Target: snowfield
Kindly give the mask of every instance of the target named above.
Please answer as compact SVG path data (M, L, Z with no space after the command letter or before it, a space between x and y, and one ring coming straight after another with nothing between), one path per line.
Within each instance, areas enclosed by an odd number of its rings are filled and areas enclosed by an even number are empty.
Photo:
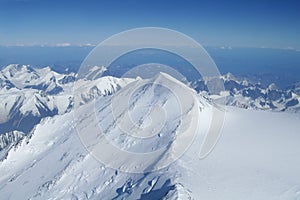
M204 159L199 158L200 149L210 124L214 106L191 90L187 90L190 96L183 110L185 114L178 116L179 111L173 108L176 98L158 85L152 85L136 92L135 98L127 109L133 110L133 120L140 122L141 127L151 124L155 127L160 125L160 120L148 121L147 116L159 117L155 111L145 112L154 105L163 106L166 112L171 114L166 116L161 134L155 135L145 142L126 137L121 133L116 122L111 120L109 110L112 96L101 96L77 109L65 114L52 117L44 118L29 135L25 136L16 146L12 148L0 163L0 189L1 199L198 199L213 200L220 199L225 200L252 199L293 200L300 199L300 131L299 114L282 113L248 110L232 107L227 107L225 120L221 138L211 153ZM104 164L100 162L88 150L94 149L84 146L77 132L86 133L89 137L92 131L99 130L98 123L102 124L103 133L113 144L134 152L147 152L166 147L166 152L160 159L154 160L150 157L144 157L145 164L154 169L167 159L173 158L174 152L170 144L182 142L176 134L174 127L179 120L183 122L183 130L197 131L190 146L179 159L162 169L146 171L142 173L127 173L125 168L115 169L106 166L114 167L121 160L131 159L117 156L108 151L104 153L105 158L110 158L110 162ZM168 76L160 76L156 79L161 84L172 82L178 84L174 79ZM126 109L120 105L118 122L127 122L124 114ZM137 79L133 84L144 85L144 80ZM120 95L130 94L130 89L124 89ZM126 162L123 167L135 167ZM190 130L195 127L193 123L197 123L196 130ZM192 121L196 113L197 121ZM134 113L135 108L138 112Z

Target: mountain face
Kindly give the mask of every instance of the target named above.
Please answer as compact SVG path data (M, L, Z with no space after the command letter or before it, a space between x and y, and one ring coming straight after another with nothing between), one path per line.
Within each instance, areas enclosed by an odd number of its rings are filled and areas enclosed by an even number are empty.
M80 100L75 103L83 105L101 96L111 95L134 80L130 79L121 79L108 76L93 80L89 78L82 79L78 79L77 74L73 73L61 74L54 71L48 67L40 69L33 68L27 65L13 64L3 68L0 72L0 94L2 103L0 106L0 134L9 133L13 131L20 131L26 135L44 118L64 114L70 112L74 106L73 86L75 82L78 87L77 94ZM226 96L227 105L251 109L255 109L281 111L291 111L296 112L300 110L299 98L300 92L300 88L299 84L295 84L285 90L279 89L273 84L266 87L256 83L252 83L248 80L234 77L231 73L226 75L207 80L200 80L190 84L193 88L207 99L216 99ZM220 78L224 83L226 92L212 91L208 94L207 84L213 85L215 80ZM107 68L94 66L89 73L89 77L93 77Z
M3 134L0 135L0 150L4 149L4 148L9 146L9 145L14 143L18 141L24 137L24 133L17 131L14 131L10 132Z
M143 80L136 80L115 96L117 102L120 102L118 98L124 99L133 88L138 88L128 108L119 104L120 108L115 111L117 116L122 116L114 121L111 117L110 104L112 96L110 95L99 97L96 102L91 102L81 105L77 109L65 114L47 118L37 125L32 133L24 138L15 148L11 149L5 159L0 164L0 171L4 172L0 179L0 192L3 198L20 198L31 199L52 198L55 193L55 198L96 199L177 199L179 195L183 198L193 198L190 190L182 183L174 182L177 175L174 171L176 166L170 163L172 167L159 170L155 168L160 160L167 160L176 154L169 142L176 142L178 127L189 132L195 123L191 124L191 114L195 113L200 114L206 104L209 112L209 105L203 100L199 101L195 92L186 88L190 97L183 110L176 109L177 98L170 90L161 86L177 84L175 79L161 75L156 77L155 84L149 84ZM113 152L104 152L109 159L105 165L95 159L85 148L81 136L89 138L88 142L95 141L89 133L98 133L95 124L99 121L94 119L94 114L98 114L97 118L102 120L101 124L106 138L110 138L112 143L134 153L143 153L165 149L159 155L152 158L143 156L145 160L137 162L130 156L116 157L112 158ZM126 121L125 113L129 110L134 110L131 116L139 123L140 128L150 123L148 117L152 117L151 128L159 128L162 121L156 110L148 111L153 105L162 106L166 112L166 122L157 133L148 139L135 141L134 137L129 137L118 128L115 123L123 124L125 128L129 125ZM126 172L141 166L134 164L144 164L139 174ZM12 192L12 187L19 185L18 193ZM11 163L14 158L19 158L16 165ZM129 161L119 166L120 161ZM8 173L6 167L12 165ZM158 130L149 129L149 133ZM76 129L79 133L80 137L76 134ZM82 91L82 86L77 88ZM112 167L119 165L116 169ZM173 168L172 172L168 171Z
M0 134L16 130L28 133L42 118L59 114L63 114L70 111L73 106L73 96L72 91L77 75L73 73L65 74L60 74L52 70L48 67L40 69L36 69L26 65L11 64L0 71L0 94L2 98L2 106L0 106L1 115L0 116ZM191 84L196 91L206 96L208 91L206 84L213 84L216 79L221 79L224 83L226 91L221 94L217 91L207 94L211 98L218 98L225 95L227 100L227 105L236 106L246 108L282 111L288 110L297 112L300 108L299 85L295 84L286 90L280 90L274 84L264 87L258 84L254 84L244 79L236 79L231 73L223 76L208 80L200 80ZM111 77L105 77L92 81L88 79L78 79L82 86L82 91L80 104L84 104L102 95L110 95L130 82L130 79L119 79ZM105 68L95 66L88 75L92 76L100 71L105 71Z
M42 118L63 114L70 111L73 106L73 96L72 92L73 84L76 78L76 74L72 73L68 74L59 74L53 71L49 68L38 69L34 69L29 66L23 65L9 65L0 72L0 93L2 103L0 107L0 134L16 130L24 132L26 134L30 132L36 124L38 124ZM126 83L126 80L122 80L110 77L106 77L103 79L92 82L87 80L80 80L82 83L83 99L82 103L85 103L98 96L105 95L112 93Z
M208 157L201 160L198 155L211 123L214 106L199 95L170 76L160 75L153 80L131 80L113 95L101 95L97 97L83 93L83 99L80 91L84 90L85 84L81 83L76 88L75 105L70 112L60 115L44 118L37 126L6 154L0 163L0 195L4 199L166 199L299 199L300 184L299 159L300 151L299 147L300 135L299 116L295 114L257 111L228 107L221 139ZM107 150L106 141L121 150L121 152ZM177 145L186 145L183 154L178 156ZM137 126L133 127L128 120L127 112ZM181 133L189 139L191 132L193 137L187 144L185 137L181 137ZM102 89L97 86L98 90L91 89L92 94L97 94ZM134 154L142 154L137 159ZM151 152L158 152L158 154L147 154ZM128 128L134 132L127 133ZM181 100L181 96L189 97ZM159 130L152 129L158 126ZM110 110L113 104L114 110ZM174 162L165 163L170 160Z

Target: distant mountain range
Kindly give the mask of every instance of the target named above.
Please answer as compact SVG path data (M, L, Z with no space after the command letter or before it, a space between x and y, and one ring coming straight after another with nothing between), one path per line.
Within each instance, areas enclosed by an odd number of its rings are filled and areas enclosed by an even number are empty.
M199 80L192 83L191 82L191 86L198 92L204 95L208 94L211 98L215 98L226 97L226 105L234 106L251 109L269 110L276 111L285 111L298 112L300 109L300 82L292 85L285 89L282 89L278 87L273 83L269 85L265 86L258 82L254 82L248 79L244 78L238 78L230 73L219 77L211 78L207 80ZM210 84L212 85L220 79L224 84L225 90L226 91L220 94L220 91L208 91L207 85Z

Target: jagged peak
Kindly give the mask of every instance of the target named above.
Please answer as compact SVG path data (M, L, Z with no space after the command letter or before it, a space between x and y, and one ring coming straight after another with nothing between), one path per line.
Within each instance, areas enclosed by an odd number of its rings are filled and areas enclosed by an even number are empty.
M10 72L17 71L25 71L25 70L29 72L34 71L33 69L30 65L16 64L10 64L8 65L1 70L4 71L12 71Z
M236 77L231 73L229 72L225 74L221 77L225 80L235 80L236 82Z

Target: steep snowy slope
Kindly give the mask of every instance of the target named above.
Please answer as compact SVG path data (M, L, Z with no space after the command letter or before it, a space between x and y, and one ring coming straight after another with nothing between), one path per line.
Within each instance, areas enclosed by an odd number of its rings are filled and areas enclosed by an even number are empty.
M299 169L300 159L300 134L299 115L244 110L235 108L228 109L221 139L211 154L203 160L199 160L199 153L202 142L209 127L213 107L191 90L186 88L185 94L190 96L182 110L183 114L179 117L180 110L174 109L177 99L172 94L172 88L165 89L160 85L179 84L172 78L164 75L156 77L155 82L160 84L146 84L145 80L137 80L131 84L138 90L129 101L130 106L125 108L123 103L113 111L118 117L112 121L110 108L112 96L102 96L95 101L82 106L79 109L66 114L44 119L29 136L25 137L21 143L9 152L5 160L0 162L0 194L3 199L157 199L283 199L300 199L300 173ZM107 138L111 143L130 152L143 153L163 148L167 151L162 156L155 160L145 154L142 160L145 166L135 166L141 169L145 169L143 173L125 173L126 169L133 171L130 162L139 163L131 157L119 157L106 149L100 147L105 164L98 162L94 147L102 141L103 137ZM159 170L155 170L175 155L171 144L180 144L182 138L177 136L176 128L181 120L183 132L197 131L190 147L177 161ZM149 124L162 128L160 133L149 138L145 136L143 140L135 140L119 129L126 131L128 127L126 110L131 110L132 121L140 122L140 127L145 127ZM160 126L159 110L149 110L155 105L164 108L167 113L165 117L166 121ZM127 94L132 94L131 87L123 89L116 97L126 99ZM91 146L84 147L83 142L89 142L93 140L84 140L84 135L91 138L99 136ZM149 116L158 117L159 120L149 121ZM198 129L193 130L196 122ZM137 129L136 133L145 134ZM113 166L121 166L115 170ZM103 132L99 131L99 124ZM129 162L123 164L124 159ZM79 132L79 138L75 129ZM92 151L91 155L87 150ZM197 121L192 120L197 117Z
M33 128L33 126L39 122L41 118L49 116L53 116L57 114L62 114L69 111L72 105L72 96L69 94L64 94L52 96L53 95L48 95L41 91L33 89L24 89L20 90L16 88L12 88L9 90L1 89L0 91L1 104L0 109L0 134L3 133L15 130L18 130L27 133Z
M48 198L54 195L58 198L69 198L74 197L85 198L90 197L107 199L111 199L115 197L119 199L128 197L132 199L145 198L157 199L164 196L169 191L181 186L176 186L172 183L171 178L176 177L176 173L168 173L167 169L153 173L131 174L108 168L96 161L85 149L73 127L73 112L64 115L46 119L39 125L36 128L30 138L26 139L14 150L10 151L6 159L1 164L1 177L0 192L4 197L21 198L27 197ZM153 147L157 149L175 139L174 129L178 126L178 117L174 113L180 114L175 110L172 115L169 115L165 127L165 131L161 132L160 136L156 135L146 143L146 145L133 140L127 140L119 130L119 137L114 137L117 133L117 129L105 127L107 136L111 138L115 144L119 144L126 147L132 151L141 152L147 151ZM156 78L157 84L139 88L137 98L132 103L133 108L149 107L154 103L165 106L170 112L173 107L169 107L176 102L176 97L171 94L167 89L162 88L160 84L166 82L175 83L172 81L162 76ZM78 123L76 127L87 133L97 131L97 121L94 120L94 114L100 113L98 118L103 118L107 126L114 127L109 123L117 123L113 121L106 123L110 120L108 106L112 96L107 96L98 99L95 112L93 103L81 106L77 113ZM192 98L187 100L188 105L184 110L183 124L188 125L183 129L188 129L194 126L188 126L190 123L190 112L200 113L195 93L188 89ZM117 157L112 159L112 152L105 152L110 158L112 162L107 164L115 163L125 158ZM159 161L149 158L145 167L155 166ZM12 193L12 187L20 185L19 193ZM145 86L144 80L138 80L134 83L138 86ZM130 87L122 92L129 92L133 88ZM140 118L140 109L135 117ZM166 148L170 155L172 155L171 149ZM119 119L124 120L127 118L123 117ZM192 125L198 125L197 121ZM158 125L156 121L154 126ZM50 163L54 163L52 167ZM125 164L125 167L130 167Z
M1 134L0 137L0 150L1 150L6 147L10 145L8 144L12 144L17 141L18 141L24 137L24 133L17 131L11 131L13 132L9 132L5 134Z
M85 104L95 99L100 96L105 96L110 95L114 93L125 86L133 81L134 81L134 79L124 78L117 78L109 76L105 76L98 79L92 80L82 79L78 79L76 83L75 82L76 88L76 92L72 91L72 93L76 93L75 94L78 99L75 103L80 105Z
M26 135L34 126L39 123L42 118L59 114L63 114L70 111L73 106L73 96L72 92L73 84L76 78L76 74L60 74L53 71L48 67L40 69L36 69L26 65L21 65L11 64L0 71L0 97L1 101L0 110L0 135L15 130L24 132ZM82 85L82 104L86 103L98 96L111 94L131 81L128 79L121 79L110 77L106 77L92 81L80 79L79 81Z
M72 109L73 105L72 86L76 81L77 74L72 73L68 74L61 74L54 71L48 67L37 69L27 65L11 64L4 68L0 72L0 98L2 103L0 106L0 135L14 130L21 131L27 134L42 118L68 112ZM282 111L299 111L300 106L299 88L297 84L286 90L280 90L273 84L264 89L261 85L251 83L246 80L241 80L235 77L231 74L227 74L218 78L224 81L226 92L220 95L227 96L227 105L231 105L245 108L262 109ZM121 79L110 77L106 77L91 81L107 68L95 66L88 72L87 79L89 80L78 79L78 85L81 85L82 94L80 104L84 104L92 100L99 95L109 95L131 82L129 79ZM204 81L199 81L192 84L196 91L202 93L207 90L207 84L215 79ZM210 95L211 98L219 98L219 95Z

